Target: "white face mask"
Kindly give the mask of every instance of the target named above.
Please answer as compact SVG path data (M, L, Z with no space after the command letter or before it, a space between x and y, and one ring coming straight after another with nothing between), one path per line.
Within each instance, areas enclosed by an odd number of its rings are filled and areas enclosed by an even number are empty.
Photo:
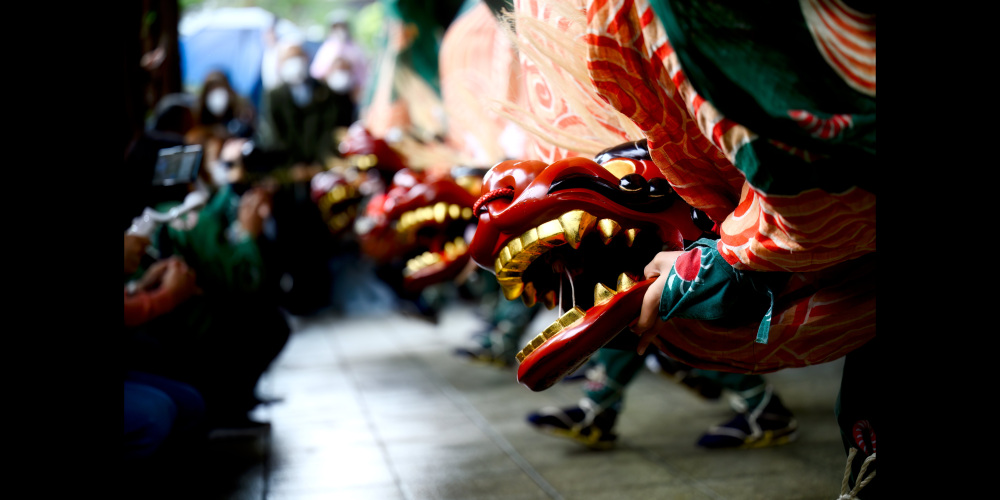
M349 92L351 88L351 73L345 70L335 70L327 77L326 81L329 87L335 92L342 94Z
M228 165L218 161L214 161L209 168L209 172L213 182L217 186L222 186L229 183L229 176L228 174L229 170Z
M284 61L281 66L279 72L283 81L292 84L300 84L305 82L308 72L308 68L304 59L300 57L294 57Z
M209 112L216 116L222 116L225 112L229 103L229 96L227 91L221 88L217 88L212 90L207 94L205 104Z

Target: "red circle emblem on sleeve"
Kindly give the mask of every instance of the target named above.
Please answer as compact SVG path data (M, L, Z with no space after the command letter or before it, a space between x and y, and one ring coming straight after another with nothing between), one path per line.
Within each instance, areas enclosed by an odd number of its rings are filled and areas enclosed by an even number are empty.
M685 252L677 258L674 264L675 271L680 278L686 281L693 281L697 276L701 267L701 248L695 248Z

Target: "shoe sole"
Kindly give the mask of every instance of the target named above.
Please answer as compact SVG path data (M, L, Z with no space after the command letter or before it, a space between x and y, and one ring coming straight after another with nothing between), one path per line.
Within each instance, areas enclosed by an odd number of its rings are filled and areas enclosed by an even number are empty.
M471 357L470 359L475 362L489 365L494 366L501 368L506 368L513 367L515 363L511 362L509 363L503 360L489 357L484 357L478 356L476 357Z
M478 355L468 352L457 352L456 354L467 359L472 362L494 366L502 368L507 368L512 367L515 365L514 361L507 361L502 359L489 356Z
M787 444L796 441L798 437L798 433L796 429L791 432L775 435L774 431L765 431L761 438L752 442L746 443L739 448L747 449L762 448Z
M591 439L583 436L576 432L569 430L558 429L541 426L533 425L534 428L542 433L576 442L594 450L605 450L613 448L615 444L615 440L601 441L594 441Z

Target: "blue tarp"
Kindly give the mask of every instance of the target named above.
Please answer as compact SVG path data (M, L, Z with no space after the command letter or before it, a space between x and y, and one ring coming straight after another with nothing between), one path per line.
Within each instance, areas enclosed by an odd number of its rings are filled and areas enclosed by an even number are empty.
M226 73L235 91L260 109L263 96L263 89L261 77L261 67L264 49L264 32L274 21L273 15L259 8L224 8L211 11L199 12L182 21L181 35L179 40L183 85L188 89L199 89L208 73L217 69ZM292 36L302 40L299 29L287 20L282 19L277 26L279 37ZM311 59L321 42L303 41L303 47Z
M180 39L180 50L183 80L186 88L199 88L209 72L220 69L227 74L235 91L250 101L259 109L262 97L261 66L263 54L263 32L259 29L213 29L209 28Z

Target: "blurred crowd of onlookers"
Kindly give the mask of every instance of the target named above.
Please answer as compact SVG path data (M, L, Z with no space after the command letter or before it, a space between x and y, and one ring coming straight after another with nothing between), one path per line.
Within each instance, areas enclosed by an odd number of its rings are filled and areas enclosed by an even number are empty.
M330 306L332 280L329 260L350 245L336 240L312 196L312 178L341 159L338 137L358 118L357 102L368 71L366 56L351 39L346 16L330 17L329 35L312 58L299 41L277 40L273 29L266 31L262 75L265 93L259 107L235 90L225 69L208 72L195 93L181 87L178 58L178 3L165 1L138 4L139 38L130 32L126 44L126 126L123 136L126 188L121 221L125 244L124 283L125 459L135 472L147 472L159 463L195 456L215 431L258 431L268 424L250 419L250 411L262 402L255 390L259 379L284 346L290 334L289 315L314 313Z
M125 461L137 470L155 474L156 464L192 456L213 436L260 431L268 424L251 418L253 408L270 402L256 393L257 382L288 341L292 318L347 308L364 313L366 299L434 323L441 308L455 298L497 304L497 285L467 260L456 261L446 278L425 278L420 287L406 285L407 262L416 254L418 239L455 257L455 241L463 240L483 171L472 170L471 184L461 188L450 175L411 169L397 149L369 133L359 121L359 103L368 83L371 63L351 37L349 18L340 11L329 16L328 37L315 51L307 51L300 38L279 39L274 28L265 30L261 70L264 93L259 107L235 89L229 74L222 68L208 72L195 93L183 90L176 72L177 13L175 3L143 4L160 23L143 23L142 54L131 67L126 59L126 90L132 89L124 147L125 201L121 215L125 246L125 336ZM377 212L385 201L399 202L414 185L441 185L461 195L452 206L455 234L443 235L413 230L405 249L397 245L396 220ZM386 234L372 230L376 219L389 226Z

